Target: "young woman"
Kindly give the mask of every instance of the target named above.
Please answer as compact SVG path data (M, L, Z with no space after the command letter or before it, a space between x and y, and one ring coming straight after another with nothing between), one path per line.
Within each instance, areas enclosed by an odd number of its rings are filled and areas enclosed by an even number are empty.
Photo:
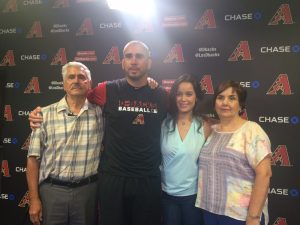
M199 175L198 194L196 202L196 206L202 208L204 217L205 224L212 225L260 225L267 224L268 220L267 203L267 196L270 178L272 173L270 160L271 154L269 138L263 130L257 123L245 120L240 116L244 110L247 93L239 84L233 81L227 81L219 85L215 92L214 101L215 110L220 120L220 123L212 126L213 129L211 134L200 153L199 162Z
M203 225L202 213L200 209L195 207L195 202L197 190L198 166L198 159L200 151L209 133L210 128L207 122L201 117L199 109L199 104L201 92L199 89L199 85L191 75L182 75L176 80L171 89L170 94L170 103L169 114L162 125L161 139L162 161L161 169L163 197L163 225Z

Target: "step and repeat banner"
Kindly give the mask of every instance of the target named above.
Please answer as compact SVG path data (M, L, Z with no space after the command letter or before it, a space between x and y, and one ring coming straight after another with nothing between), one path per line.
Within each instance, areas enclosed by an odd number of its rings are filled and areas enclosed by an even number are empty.
M149 8L134 11L140 15L110 10L103 0L0 0L0 59L1 93L1 139L2 171L0 199L0 225L9 225L30 224L27 217L29 203L25 173L26 169L26 158L30 134L28 119L29 112L37 106L44 106L57 101L64 95L60 67L69 61L81 61L91 69L94 87L100 81L122 78L124 75L121 68L122 50L127 41L136 39L144 41L151 49L153 61L151 76L168 90L171 86L174 79L184 73L196 75L204 95L203 102L203 112L214 116L211 102L214 89L221 81L232 79L240 82L248 91L247 109L243 117L259 123L269 135L272 143L272 165L273 175L269 191L270 225L300 225L300 176L300 71L300 1L262 0L243 1L229 0L222 1L214 0L174 0L156 1L156 12L151 16L146 17Z

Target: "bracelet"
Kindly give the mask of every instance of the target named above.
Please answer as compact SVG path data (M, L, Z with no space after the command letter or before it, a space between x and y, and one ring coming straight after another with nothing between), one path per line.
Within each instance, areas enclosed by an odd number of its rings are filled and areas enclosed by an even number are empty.
M249 215L248 213L247 218L254 219L258 219L259 221L260 217L261 216L255 215L257 216L254 216L250 214Z

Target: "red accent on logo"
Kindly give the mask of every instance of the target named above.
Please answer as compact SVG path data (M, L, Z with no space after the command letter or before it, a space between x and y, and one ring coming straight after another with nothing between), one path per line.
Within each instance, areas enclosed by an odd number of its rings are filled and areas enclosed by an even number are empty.
M77 52L75 57L74 58L75 61L83 62L86 61L96 62L97 60L97 56L95 51L94 50L90 50L88 51L79 51Z
M165 17L163 22L162 25L164 27L184 27L188 26L188 23L186 17L183 15L179 16L169 16Z
M121 64L120 56L119 54L119 50L117 46L112 46L112 47L109 52L105 58L103 62L103 64L112 64L110 63L117 64Z
M13 50L8 50L2 60L0 66L13 66L17 65L15 63L14 54Z
M203 30L205 26L208 28L216 28L216 24L213 10L211 9L207 9L203 14L202 16L197 23L195 27L196 30Z
M27 94L34 93L34 94L41 93L40 90L39 84L38 77L32 77L32 78L28 84L24 92L25 93Z
M293 20L290 9L289 4L282 4L272 18L268 24L269 25L278 25L279 23L279 21L283 21L283 24L292 24L294 23Z
M138 114L137 116L132 123L132 124L139 125L144 125L145 123L144 119L144 115L142 114Z
M163 62L166 63L171 63L175 60L176 62L183 63L184 61L184 60L181 44L175 44L170 51L167 57L165 58Z
M13 119L11 109L11 105L5 105L4 110L4 115L5 121L9 122L13 121Z
M3 12L17 12L18 10L17 0L9 0L2 11Z
M6 160L2 160L2 169L3 177L10 177L11 175L10 176L8 161Z
M86 18L81 25L76 34L76 36L87 35L93 35L94 33L92 22L91 18Z
M280 91L281 95L291 95L293 94L291 90L291 88L289 82L288 75L286 74L280 74L269 89L267 93L265 94L272 95L277 95Z
M173 84L175 81L175 79L170 79L166 80L162 80L162 86L169 94L171 89L173 85Z
M27 32L26 38L41 38L43 37L42 32L40 21L35 21L32 26L28 33Z
M205 92L205 94L214 94L214 90L212 82L211 75L204 75L200 82L200 84L201 90Z
M27 205L29 206L30 204L29 192L27 191L23 197L18 205L18 206L23 208L24 207Z
M65 48L60 48L57 53L52 60L52 61L50 65L63 65L67 63L67 59L66 55Z
M69 0L56 0L53 5L52 8L65 8L69 7L70 3L69 5Z
M228 60L229 61L239 61L237 60L241 57L243 61L246 60L252 60L252 59L249 47L248 41L240 41L240 42L237 46L233 52L230 56Z
M280 166L286 167L290 167L292 166L290 162L288 153L286 145L279 145L275 150L272 155L271 165L276 166L276 163L279 162L280 162Z
M287 223L286 218L284 218L278 217L274 223L272 224L275 225L287 225Z

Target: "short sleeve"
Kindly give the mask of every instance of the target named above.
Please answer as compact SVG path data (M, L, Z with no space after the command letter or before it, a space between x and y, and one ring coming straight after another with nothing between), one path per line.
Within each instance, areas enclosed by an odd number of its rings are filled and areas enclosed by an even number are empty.
M256 167L266 156L271 154L271 144L269 139L267 135L264 131L257 123L253 122L251 122L250 126L246 129L245 133L247 142L246 152L246 156L248 160L249 163L254 170Z
M42 154L42 143L44 134L43 129L42 127L36 129L31 133L30 142L29 146L28 153L27 157L34 156L38 158L41 158Z

